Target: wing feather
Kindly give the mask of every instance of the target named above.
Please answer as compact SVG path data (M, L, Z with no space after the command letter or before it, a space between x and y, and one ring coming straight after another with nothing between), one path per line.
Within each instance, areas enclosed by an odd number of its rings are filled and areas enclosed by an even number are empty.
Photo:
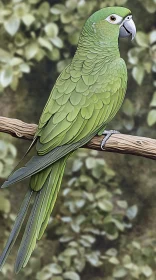
M91 54L92 59L89 59L83 62L76 59L67 67L65 69L57 80L46 106L42 114L39 125L39 130L36 135L40 135L37 146L37 151L39 155L43 155L49 152L57 146L60 146L81 140L94 131L97 128L94 126L100 127L104 126L111 120L118 110L122 103L126 87L126 82L127 78L126 74L126 68L123 60L119 59L111 64L110 61L106 63L98 59L96 53ZM107 76L105 74L107 70Z

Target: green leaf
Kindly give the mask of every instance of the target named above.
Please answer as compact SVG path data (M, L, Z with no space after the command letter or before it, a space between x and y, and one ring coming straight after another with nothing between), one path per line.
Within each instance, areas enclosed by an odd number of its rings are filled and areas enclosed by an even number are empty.
M65 24L70 23L73 19L73 15L69 12L65 12L67 13L62 13L61 16L61 20L63 24Z
M8 19L8 20L4 22L4 26L7 32L12 36L14 36L18 30L20 25L20 19L16 18L18 17L12 16Z
M156 41L156 30L152 30L154 31L150 32L149 38L150 42L151 45L155 43Z
M10 62L11 67L12 66L16 66L22 63L23 61L21 58L17 57L13 57Z
M77 45L79 40L80 34L79 32L74 32L73 34L69 34L68 37L68 41L71 43L69 44L76 45Z
M127 274L127 270L123 268L119 268L119 269L114 270L113 275L113 277L118 278L122 278L126 276Z
M49 271L51 271L51 273L57 275L57 274L61 274L62 273L62 269L60 265L53 263L54 264L50 264L48 267Z
M16 17L17 18L21 19L23 16L29 12L29 6L25 3L19 3L18 5L14 5L14 14ZM16 0L16 2L20 2L22 1L18 1Z
M50 10L52 14L58 15L64 12L65 12L66 9L64 5L62 4L55 4Z
M80 226L77 224L73 222L72 224L71 222L71 227L74 232L79 233L80 231Z
M112 221L116 226L118 230L123 231L124 231L124 227L125 228L123 223L116 219L112 219Z
M118 259L115 257L111 257L109 260L110 263L117 265L120 263Z
M37 273L37 280L47 280L54 275L57 275L62 273L62 269L61 266L58 265L54 263L52 264L46 265L41 271Z
M139 58L140 48L133 48L129 50L128 53L128 59L131 64L134 65L138 64L139 59L138 56Z
M134 127L135 126L134 119L132 118L128 118L130 119L124 119L123 122L125 128L129 131L131 131Z
M135 218L138 212L138 207L135 205L134 205L129 208L128 209L126 214L129 219L132 220Z
M105 199L98 202L98 207L102 210L107 212L111 212L113 209L113 204L108 200Z
M101 176L105 174L104 173L103 166L96 166L96 167L92 169L92 174L96 179L100 179Z
M78 199L80 200L76 200L75 205L76 203L77 208L82 208L85 204L85 200L83 199Z
M78 6L78 12L83 15L86 14L88 14L88 3L85 1L79 1Z
M132 102L128 99L126 98L123 105L122 109L124 113L128 116L133 116L134 114L134 106Z
M35 17L33 15L29 14L25 15L22 17L22 20L26 26L30 26L35 20Z
M50 11L50 4L47 2L43 2L40 6L38 10L39 15L43 17L44 18L48 18Z
M136 37L137 44L141 47L149 47L149 39L148 35L144 34L146 33L141 32L137 32Z
M76 172L80 170L83 165L83 164L82 160L78 159L75 159L72 167L72 172Z
M111 198L111 194L104 188L104 189L101 188L95 195L96 199L103 198L101 197L106 197Z
M141 66L137 66L133 68L132 73L133 78L134 78L139 85L141 85L143 81L145 75L145 71L143 67Z
M2 9L5 7L1 6L1 1L0 3L0 15L2 18L8 16L12 14L12 10L10 9Z
M150 107L156 107L156 92L154 92L152 100L150 104Z
M74 10L77 6L77 0L67 0L66 3L66 5L67 9Z
M10 53L6 51L1 48L0 49L0 61L2 62L9 63L11 58L12 58L12 57L11 53Z
M39 49L39 47L37 43L35 42L33 42L29 44L25 47L25 55L27 60L32 60L30 59L34 58L37 53Z
M153 126L156 122L156 109L155 111L154 109L150 111L147 118L147 122L149 126Z
M108 177L112 178L116 175L115 171L110 168L107 166L106 167L105 165L104 170L107 176L110 176Z
M86 240L90 243L92 244L96 241L95 237L94 237L91 235L82 235L81 237L85 240Z
M127 201L123 201L119 200L118 199L117 204L120 208L127 209L128 205Z
M0 75L0 80L1 84L4 88L10 85L13 79L13 71L11 67L9 66L3 70L2 71Z
M96 165L96 163L95 158L91 157L88 157L85 161L87 169L93 169Z
M88 201L89 199L89 202L93 202L94 200L94 195L91 193L84 192L84 194L83 192L85 199L86 197Z
M139 250L141 250L141 246L139 242L133 241L132 243L133 247Z
M69 64L69 60L62 60L58 62L57 65L57 70L59 73L63 71L65 67Z
M116 257L118 252L115 248L112 248L108 250L104 253L107 255L112 257Z
M58 49L54 47L52 51L47 53L48 58L53 61L58 61L60 58L60 53L59 49Z
M35 56L35 60L37 60L39 62L40 61L45 57L46 53L44 49L40 48L39 47L37 54Z
M29 65L25 63L22 63L22 65L21 63L19 67L21 72L26 73L30 73L31 70Z
M52 51L53 46L52 45L47 39L40 37L38 39L39 44L43 47L49 50L50 51Z
M91 246L91 245L87 240L81 239L80 238L79 242L83 247L90 248Z
M87 254L86 257L89 262L92 266L97 267L101 266L102 262L99 260L100 254L100 252L99 251L95 251L94 253L94 250L91 254Z
M73 236L62 236L59 240L60 242L65 243L70 241L73 240Z
M57 25L54 23L50 23L46 25L44 29L45 29L45 33L46 33L48 37L53 38L57 37L58 33L59 30Z
M18 87L19 81L19 80L18 76L13 76L13 79L10 85L11 89L14 91L16 91Z
M63 255L68 256L70 257L75 256L78 254L77 250L73 248L67 248L63 253Z
M23 34L18 32L15 37L15 40L14 41L17 46L20 47L24 46L26 43L26 39Z
M75 272L70 271L66 272L63 274L64 279L71 280L80 280L80 276Z
M46 266L39 272L37 272L36 279L39 280L49 280L52 275L51 272L49 272Z
M148 278L153 274L153 272L151 268L147 265L145 265L142 269L142 273Z
M49 40L53 43L53 45L59 48L62 48L63 46L63 42L61 38L57 37L53 38Z

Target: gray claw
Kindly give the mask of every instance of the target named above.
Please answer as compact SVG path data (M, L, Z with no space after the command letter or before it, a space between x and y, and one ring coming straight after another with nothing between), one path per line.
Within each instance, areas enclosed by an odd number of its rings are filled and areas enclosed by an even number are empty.
M108 140L111 136L113 134L118 134L121 132L114 130L105 130L102 134L102 135L106 135L106 138L105 136L101 143L101 150L106 150L103 148Z

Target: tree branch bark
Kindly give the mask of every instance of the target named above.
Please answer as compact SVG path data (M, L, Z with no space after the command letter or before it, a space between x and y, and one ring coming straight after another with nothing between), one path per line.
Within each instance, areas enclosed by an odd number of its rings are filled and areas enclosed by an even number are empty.
M156 160L156 140L154 139L142 137L128 135L122 134L113 134L107 142L105 146L105 151L123 154L128 154L145 157L151 159ZM0 132L4 132L9 134L13 136L14 137L21 138L27 140L32 140L36 131L37 127L37 125L35 124L31 124L25 123L20 120L16 119L12 119L3 117L0 117ZM101 151L100 145L103 138L103 136L95 136L91 141L84 146L86 148L93 149Z

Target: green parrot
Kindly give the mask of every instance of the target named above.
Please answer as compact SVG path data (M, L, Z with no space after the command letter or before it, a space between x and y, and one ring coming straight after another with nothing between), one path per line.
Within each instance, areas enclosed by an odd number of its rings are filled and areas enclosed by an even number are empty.
M7 187L12 184L20 181L31 176L29 188L24 199L5 247L0 258L0 269L3 266L18 235L32 200L33 198L33 203L22 240L19 248L15 265L15 272L18 273L27 263L35 247L36 243L42 236L46 228L59 191L63 175L67 160L75 150L84 145L97 134L102 135L103 133L107 135L101 145L101 149L106 141L114 131L104 132L106 126L116 114L123 102L127 86L127 69L124 61L120 56L118 45L119 37L129 37L134 38L136 33L136 28L132 18L131 11L123 7L109 7L100 10L91 15L83 27L76 52L71 62L62 72L58 78L53 88L39 121L38 129L34 138L33 144L36 144L37 153L26 165L13 173L3 185L2 188Z

